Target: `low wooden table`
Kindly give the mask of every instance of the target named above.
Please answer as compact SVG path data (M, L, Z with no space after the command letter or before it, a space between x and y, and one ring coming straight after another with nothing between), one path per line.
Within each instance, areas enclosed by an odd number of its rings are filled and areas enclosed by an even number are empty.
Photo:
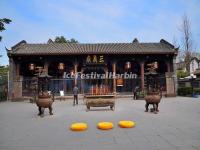
M110 109L113 110L114 110L115 106L115 95L111 94L107 95L94 95L86 94L85 96L84 94L84 99L86 104L87 110L90 110L90 107L105 107L110 106Z

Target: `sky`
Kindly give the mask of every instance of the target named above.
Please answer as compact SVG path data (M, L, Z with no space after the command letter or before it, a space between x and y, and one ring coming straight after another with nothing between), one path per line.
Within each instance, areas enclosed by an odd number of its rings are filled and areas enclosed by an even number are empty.
M3 38L0 45L0 65L8 65L8 59L5 47L9 49L20 41L25 40L29 43L46 43L49 38L53 39L57 36L63 36L67 39L75 38L77 40L81 43L103 43L116 42L123 43L132 42L135 37L141 42L158 42L162 39L165 39L173 44L175 40L177 44L181 46L182 36L180 31L183 15L186 14L189 18L191 25L192 36L196 51L200 52L200 0L0 0L0 18L8 18L12 20L12 24L6 25L6 30L0 33Z

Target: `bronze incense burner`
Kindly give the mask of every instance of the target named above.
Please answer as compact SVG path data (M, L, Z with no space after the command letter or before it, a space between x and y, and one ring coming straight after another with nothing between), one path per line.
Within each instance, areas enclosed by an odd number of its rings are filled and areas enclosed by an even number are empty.
M48 84L50 80L51 76L50 76L46 73L44 69L40 68L39 67L36 76L37 74L37 83L36 94L37 92L36 101L35 99L36 103L36 104L38 107L39 112L38 115L42 117L44 116L44 112L45 108L48 108L49 110L49 114L52 115L53 115L52 110L53 110L52 105L54 100L54 96L52 95L50 91L46 90L48 89Z
M158 80L159 78L158 73L156 71L157 67L157 63L155 61L154 63L148 64L146 65L150 68L148 68L148 72L146 73L145 74L147 82L147 93L145 97L144 98L146 102L145 107L146 110L144 111L148 112L149 109L148 108L150 104L153 105L153 109L152 107L151 112L157 113L158 111L159 113L159 109L158 109L160 101L161 101L162 95L162 91L159 84L159 80Z

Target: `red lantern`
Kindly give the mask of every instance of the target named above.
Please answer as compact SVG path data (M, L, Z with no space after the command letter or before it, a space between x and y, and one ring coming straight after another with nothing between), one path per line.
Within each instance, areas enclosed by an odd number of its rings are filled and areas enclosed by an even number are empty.
M125 69L130 69L131 67L131 62L126 62Z
M154 62L154 68L157 69L158 67L158 62Z
M29 70L33 71L35 68L35 64L31 63L29 65Z
M72 75L74 75L74 70L71 70L70 73Z
M58 66L59 71L60 70L64 70L65 65L63 64L65 63L59 63Z
M123 86L123 79L122 78L118 78L117 81L117 86Z

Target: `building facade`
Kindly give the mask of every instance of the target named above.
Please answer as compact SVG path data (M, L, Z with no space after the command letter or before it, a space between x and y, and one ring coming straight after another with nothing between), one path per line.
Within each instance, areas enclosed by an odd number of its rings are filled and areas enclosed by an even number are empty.
M199 69L199 62L198 58L194 57L193 57L190 62L190 74L194 74L194 72L195 72L198 67Z
M112 93L116 94L125 93L131 93L136 86L142 91L144 91L146 83L145 78L145 74L148 70L148 64L157 63L157 69L160 79L159 81L163 91L168 95L176 95L176 89L175 62L178 49L168 42L162 39L157 43L140 43L136 40L132 43L108 43L86 44L60 43L56 43L50 40L45 44L30 44L25 41L21 41L9 50L7 48L7 54L9 58L10 68L9 81L9 98L12 99L27 96L31 96L31 84L32 80L35 76L37 68L41 68L52 77L48 87L49 90L57 93L61 90L70 95L71 92L74 85L78 86L82 94L90 92L98 94L105 93ZM82 75L89 74L107 74L112 73L112 78L82 78ZM134 78L129 79L123 78L119 79L116 74L134 74Z
M190 61L188 69L190 70L188 72L191 76L191 74L195 74L194 73L200 66L200 61L199 57L192 57ZM186 63L183 61L176 63L176 67L178 70L182 70L186 72L187 71L186 67ZM196 55L198 56L197 53Z

